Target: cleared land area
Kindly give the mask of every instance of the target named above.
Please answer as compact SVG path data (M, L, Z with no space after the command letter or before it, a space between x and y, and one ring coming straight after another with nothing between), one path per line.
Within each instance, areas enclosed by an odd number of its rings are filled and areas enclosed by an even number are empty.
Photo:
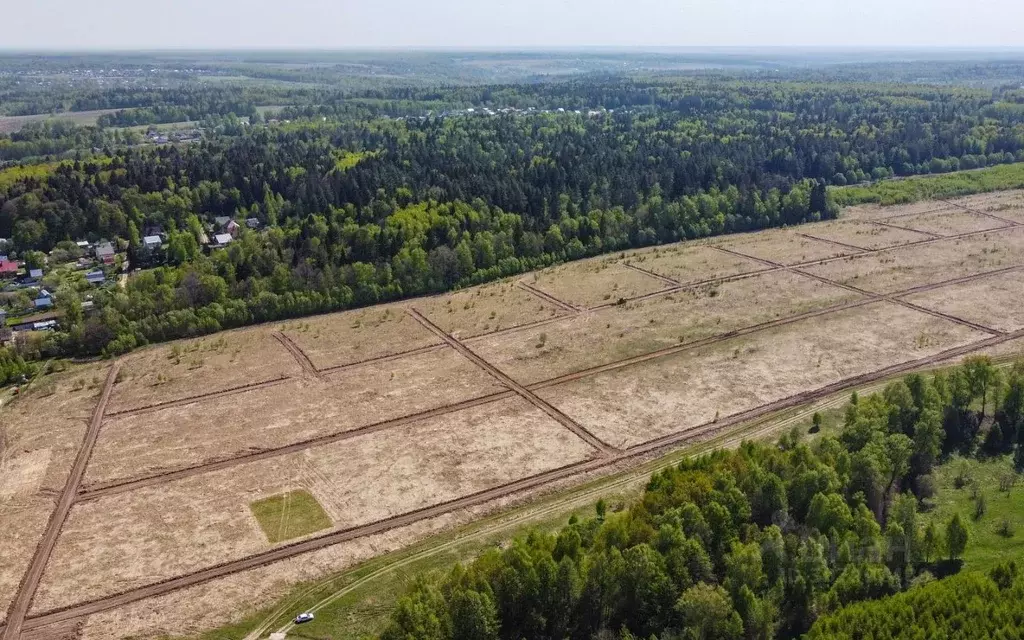
M590 308L652 293L672 286L656 278L628 268L610 258L597 258L562 265L538 272L524 278L524 282L557 299L580 308Z
M300 488L308 490L325 509L338 529L364 524L588 458L594 450L524 400L512 399L379 433L282 457L80 504L72 511L33 608L44 610L130 588L264 550L270 546L248 506L253 501Z
M382 305L359 310L338 313L292 321L283 325L283 333L302 349L318 369L324 370L391 356L442 343L434 335L424 329L404 311L407 305Z
M256 389L220 399L108 419L101 433L86 481L87 485L143 475L224 458L342 432L501 391L493 379L451 349L446 348L355 368L346 368L327 374L323 380L295 379L268 388Z
M0 619L4 618L55 506L55 495L63 488L77 451L81 443L108 368L104 365L77 368L36 381L23 393L4 406L0 429L0 529L3 533L3 550L0 562Z
M1016 265L1024 264L1024 228L1012 228L1002 231L986 232L966 237L937 241L860 256L840 259L806 267L806 271L841 283L878 293L889 293L905 290L912 287L985 272Z
M981 194L959 198L950 201L951 205L993 215L1019 223L1024 224L1024 191L1015 190L1011 191Z
M56 632L60 625L94 616L97 638L119 636L119 625L142 610L148 627L178 635L196 620L222 620L262 594L278 592L267 583L316 577L515 501L629 465L664 448L731 432L743 421L904 371L979 350L1001 356L1024 350L1024 315L1018 309L1024 281L1024 228L985 228L1006 223L959 206L940 202L868 211L879 223L845 220L628 252L560 266L507 281L433 297L269 325L141 350L126 357L81 486L23 628L33 634ZM0 524L15 534L9 561L0 562L0 596L25 598L18 585L77 454L109 365L78 367L39 396L34 389L2 411L7 430L0 487ZM882 299L879 293L896 293L946 319ZM1016 210L1010 197L967 204ZM992 336L959 323L956 319L1011 333ZM794 265L827 281L765 262ZM872 292L864 295L833 283L845 283ZM230 610L203 614L221 602ZM935 233L967 234L942 240ZM217 598L215 584L231 590Z
M92 126L96 124L100 116L116 112L116 108L99 110L68 112L53 114L40 114L16 116L0 116L0 133L11 133L19 131L27 125L34 122L53 121L64 121L83 126Z
M122 361L122 370L108 409L108 414L154 405L280 378L301 373L301 367L273 336L269 328L233 331L197 339L150 347L128 355Z
M896 216L918 214L938 211L949 210L951 205L941 201L928 200L914 203L891 206L883 206L876 204L865 204L844 208L841 213L842 218L848 220L882 220L892 218Z
M911 230L869 223L842 220L825 222L801 227L801 231L815 237L856 247L867 250L877 250L929 239L931 236Z
M805 236L804 233L813 236L824 227L817 225L807 225L800 228L800 232L791 230L771 230L758 233L746 234L736 239L731 238L716 244L750 256L787 265L832 258L857 252L857 250Z
M908 296L903 299L918 305L964 319L1005 332L1015 331L1024 327L1024 269L995 275Z
M442 329L458 338L466 338L525 325L566 314L566 311L510 281L503 281L416 302L415 306Z
M650 352L660 349L726 333L735 329L813 311L859 299L857 294L802 276L786 272L774 272L715 285L707 285L636 302L613 306L566 319L542 327L482 338L469 343L478 354L515 379L529 384Z
M765 270L765 266L755 260L727 254L713 249L703 244L686 243L679 245L672 245L625 253L625 263L671 279L685 285L716 279Z
M743 336L652 362L537 391L540 395L563 410L608 443L627 448L669 433L681 431L810 389L901 362L916 359L985 337L971 329L882 301L820 318L799 322L758 334Z

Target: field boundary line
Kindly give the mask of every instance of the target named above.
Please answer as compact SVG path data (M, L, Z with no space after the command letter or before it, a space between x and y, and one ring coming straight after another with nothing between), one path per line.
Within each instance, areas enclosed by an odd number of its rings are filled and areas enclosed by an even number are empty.
M370 358L358 361L325 367L318 370L322 374L330 374L342 370L355 367L403 358L409 356L417 355L441 349L448 348L448 345L439 342L409 350L377 356Z
M897 230L915 233L928 236L935 239L942 238L946 238L951 236L945 235L928 231L915 229L908 227L893 224L883 220L872 220L868 222L874 225Z
M854 245L838 241L817 236L802 232L794 231L794 234L805 238L811 240L825 243L859 252L869 251L871 250L864 247ZM849 254L839 257L848 257Z
M65 523L75 502L78 490L90 460L103 423L104 412L109 401L121 367L120 361L115 361L110 367L101 393L93 412L91 420L76 455L63 489L50 516L46 527L9 608L3 633L0 637L4 640L20 640L23 624L34 599L46 567Z
M1007 223L1007 227L1001 227L1003 228L1023 226L1020 222L1002 217L991 213L965 206L950 200L945 200L939 199L938 201L969 212Z
M521 279L516 281L516 286L530 293L539 298L557 306L568 312L578 313L585 310L577 306L562 300L538 288L523 282Z
M671 434L637 445L610 457L596 458L573 463L501 485L370 523L336 531L282 546L257 554L207 567L198 571L86 601L49 610L26 619L25 629L34 629L72 620L207 582L214 579L256 568L342 542L387 531L416 522L544 486L579 474L597 471L634 458L655 453L661 450L689 443L700 437L712 437L736 424L779 410L801 405L847 389L943 361L1024 336L1024 329L1014 332L964 344L932 355L908 361L834 382L812 391L806 391L738 413L721 420Z
M243 393L249 391L273 386L296 379L287 375L279 377L229 388L223 390L200 394L122 410L105 413L104 418L115 418L153 412L206 400Z
M526 387L520 384L466 346L442 330L414 308L410 307L406 311L425 327L443 339L468 359L518 395L546 413L550 417L571 431L600 452L603 457L616 453L618 449L601 440L584 427L552 405L535 394Z
M306 376L313 378L323 380L322 372L317 368L305 352L289 337L281 331L276 331L271 335L289 352Z
M639 267L627 262L620 262L620 264L625 267L645 275L656 279L662 282L670 285L674 287L679 287L683 284L674 279L643 268Z

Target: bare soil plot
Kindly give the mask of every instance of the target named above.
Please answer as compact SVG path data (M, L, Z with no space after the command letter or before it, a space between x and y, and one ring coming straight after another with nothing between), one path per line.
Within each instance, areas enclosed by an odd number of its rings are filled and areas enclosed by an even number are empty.
M948 236L978 231L988 230L1006 226L1007 224L993 218L969 212L962 209L952 210L902 217L893 222L901 226L937 235Z
M597 260L588 260L569 263L534 273L523 278L524 282L560 300L579 307L588 308L648 294L671 287L657 278L635 271L606 258Z
M804 268L808 272L877 293L890 293L905 290L918 285L933 283L1024 263L1024 229L1017 228L1000 231L994 231L964 238L946 240L887 251L869 255L841 259Z
M1024 271L1012 271L1007 273L1000 274L908 296L904 299L915 304L1005 332L1012 332L1024 327Z
M34 611L45 610L156 581L270 548L248 506L252 501L296 489L307 489L330 515L338 529L379 520L588 458L594 451L580 439L524 400L516 398L302 452L79 504L72 510L34 603Z
M631 446L670 433L681 431L804 391L901 362L931 355L988 336L960 325L888 303L874 304L788 325L770 331L737 338L673 356L538 391L540 395L612 445Z
M766 266L754 260L728 254L711 248L705 244L684 243L636 251L625 254L624 262L672 279L683 284L689 284L765 270Z
M788 265L830 258L855 253L856 249L847 249L837 245L805 237L793 230L769 230L761 232L737 236L716 244L737 252L774 262ZM800 232L816 235L815 229L823 228L816 225L808 225L799 227Z
M137 476L223 458L253 450L277 447L329 434L336 433L494 393L504 389L488 375L452 349L446 348L330 373L324 382L302 379L226 397L144 413L111 418L103 425L86 478L86 485Z
M924 213L952 209L951 205L936 201L921 201L915 203L885 206L874 204L866 204L847 207L841 210L839 218L843 220L884 220L891 217L919 213Z
M446 332L460 338L464 338L518 326L564 314L566 311L517 286L514 281L502 281L415 302L415 307Z
M397 305L378 306L292 321L283 325L283 332L299 346L319 369L331 368L404 352L440 343L438 339L407 314L404 309L407 305Z
M545 326L494 336L485 336L467 343L475 352L521 383L529 384L569 373L760 323L828 307L859 298L857 294L796 274L779 271L712 286L706 285L695 290L686 290L642 301L610 307L563 320Z
M301 373L301 368L285 348L274 338L270 327L258 327L146 348L124 357L119 382L115 385L108 409L110 413L186 398Z
M817 237L871 250L886 248L922 240L926 240L932 237L922 233L874 224L861 222L831 221L801 228L804 232Z
M4 618L55 505L53 494L63 488L106 377L107 364L73 367L62 373L50 375L36 381L19 396L0 410L0 537L2 544L0 567L0 621Z

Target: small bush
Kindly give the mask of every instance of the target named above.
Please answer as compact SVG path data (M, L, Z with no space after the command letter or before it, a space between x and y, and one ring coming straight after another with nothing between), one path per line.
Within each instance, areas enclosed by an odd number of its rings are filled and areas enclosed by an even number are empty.
M1003 518L998 527L997 532L999 535L1005 538L1012 538L1014 534L1014 529L1012 524L1008 518Z
M983 494L978 494L975 500L974 512L973 516L975 520L979 520L983 517L987 510L987 505L985 497Z

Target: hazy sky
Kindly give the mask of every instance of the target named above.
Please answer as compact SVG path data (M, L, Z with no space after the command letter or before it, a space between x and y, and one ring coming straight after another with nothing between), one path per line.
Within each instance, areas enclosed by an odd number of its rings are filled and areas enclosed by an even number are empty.
M875 46L1024 47L1024 0L89 0L3 0L0 48L69 49L92 48L300 48L634 46Z

